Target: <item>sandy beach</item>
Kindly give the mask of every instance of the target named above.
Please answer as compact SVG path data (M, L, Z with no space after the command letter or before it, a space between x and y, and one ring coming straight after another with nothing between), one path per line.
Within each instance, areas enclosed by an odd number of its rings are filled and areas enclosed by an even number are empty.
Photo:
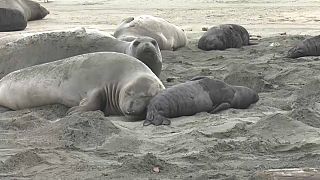
M49 10L50 14L42 20L29 22L27 27L24 31L0 33L0 38L8 35L67 29L81 27L98 29L112 34L123 18L145 14L161 17L184 29L188 38L188 45L176 51L162 51L163 61L163 69L160 78L166 87L181 83L195 76L207 76L225 81L230 84L247 86L259 92L260 100L248 109L229 109L215 114L201 113L191 116L173 118L171 126L142 126L142 121L129 122L123 117L104 117L102 112L98 111L66 116L67 107L60 105L52 105L23 110L0 113L0 179L158 179L212 179L229 180L256 179L257 172L269 169L298 168L320 168L320 90L320 57L305 57L294 59L285 58L287 51L298 42L315 35L320 35L320 2L315 0L165 0L160 2L153 0L124 0L120 2L115 0L94 0L53 0L48 3L38 2ZM227 23L233 23L241 25L247 29L256 45L221 51L203 51L197 48L198 40L204 32L202 28Z

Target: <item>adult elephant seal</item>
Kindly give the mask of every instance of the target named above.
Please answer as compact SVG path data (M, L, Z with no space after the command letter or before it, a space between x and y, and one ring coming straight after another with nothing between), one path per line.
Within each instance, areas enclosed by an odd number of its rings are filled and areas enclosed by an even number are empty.
M144 64L135 58L121 53L107 52L100 52L81 55L53 62L30 67L13 72L9 74L0 80L0 105L15 110L51 104L62 104L71 108L68 113L102 110L106 116L113 115L124 115L131 119L144 119L146 107L151 98L165 88L157 76Z
M95 30L87 30L83 28L75 30L67 31L48 32L31 35L0 47L0 78L13 71L38 64L46 63L74 56L87 53L98 52L115 52L124 53L137 58L147 65L157 76L159 76L162 68L162 57L157 43L154 39L147 37L136 38L133 42L128 42L119 40L106 33Z
M239 48L243 46L250 45L249 38L249 34L245 28L239 25L233 24L224 24L210 28L199 40L198 43L198 48L206 51L213 50L224 50L228 48Z
M320 56L320 35L305 40L299 43L299 44L292 48L288 51L287 57L291 58L295 58L307 56Z
M47 10L38 3L34 2L30 0L0 0L0 31L14 31L21 30L25 29L27 25L27 21L38 20L44 18L48 13L49 15L49 11Z
M129 41L133 40L136 37L140 37L145 36L153 38L157 41L161 50L175 50L178 48L186 46L187 38L183 30L161 18L156 17L148 15L143 15L136 17L130 17L123 20L121 24L117 27L114 33L114 36L119 39Z
M160 125L169 125L171 122L168 118L193 115L199 112L206 112L213 113L230 108L236 108L241 109L248 108L252 104L258 101L259 97L257 93L251 89L241 86L231 86L221 81L212 79L205 77L199 77L191 80L191 81L173 86L163 91L154 97L150 102L147 108L147 115L143 125L151 125L149 124Z

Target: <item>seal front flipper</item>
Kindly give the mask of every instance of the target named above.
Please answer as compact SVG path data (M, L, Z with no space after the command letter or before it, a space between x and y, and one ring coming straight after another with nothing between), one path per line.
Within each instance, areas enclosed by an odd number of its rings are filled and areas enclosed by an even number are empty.
M171 121L165 117L161 115L157 112L150 112L150 110L147 114L146 120L144 121L143 126L147 126L151 124L156 125L154 126L165 125L170 125L171 123Z
M219 111L221 111L227 109L231 107L231 105L232 104L228 103L224 102L226 103L222 103L214 107L215 108L211 111L209 113L213 114Z
M13 111L11 109L0 105L0 113L3 113L9 111Z
M70 115L76 113L91 111L99 110L103 110L105 106L106 98L105 94L103 90L104 89L95 89L90 92L89 92L87 97L80 101L80 105L79 106L75 106L71 108L67 111L67 115Z

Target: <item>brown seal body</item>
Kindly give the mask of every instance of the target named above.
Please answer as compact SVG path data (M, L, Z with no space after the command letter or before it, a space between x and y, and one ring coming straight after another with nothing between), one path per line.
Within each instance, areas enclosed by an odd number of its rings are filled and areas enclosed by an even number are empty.
M156 40L159 44L160 50L175 50L178 48L186 46L187 42L187 38L183 30L176 26L161 18L156 17L148 15L142 15L137 17L131 17L127 18L119 25L115 31L114 36L119 39L130 41L137 37L141 37L145 36L150 37Z
M25 29L27 25L27 21L38 20L44 18L50 12L40 5L40 4L30 0L0 0L0 32L3 31L14 31L21 30Z
M212 27L199 39L198 44L198 48L208 51L211 50L224 50L228 48L239 48L243 46L250 45L249 38L249 34L245 28L239 25L233 24L223 24L221 25Z
M188 82L176 85L164 90L153 98L151 100L147 108L147 116L144 125L148 125L152 124L157 125L170 125L170 120L168 118L193 115L199 112L206 112L213 113L230 108L236 108L241 109L248 108L252 104L258 101L259 97L257 93L251 89L241 86L231 86L219 80L210 79L206 77L202 77L196 78Z
M124 115L134 119L143 119L145 116L146 107L152 97L165 88L159 79L145 64L133 57L121 53L107 52L100 52L81 55L61 60L30 67L13 72L4 77L0 81L0 105L15 110L51 104L62 104L71 107L69 113L100 110L104 112L106 116L111 115Z
M295 58L307 56L320 56L320 35L313 37L305 40L300 43L294 47L289 50L288 53L287 57L291 58Z

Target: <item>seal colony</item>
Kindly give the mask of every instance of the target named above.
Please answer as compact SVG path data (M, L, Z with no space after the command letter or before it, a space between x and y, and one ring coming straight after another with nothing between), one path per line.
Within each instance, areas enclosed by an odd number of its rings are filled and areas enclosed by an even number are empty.
M77 112L81 112L99 110L103 111L106 116L111 115L124 115L131 119L144 119L147 105L152 97L164 89L163 84L153 72L144 64L135 58L121 53L107 52L101 52L99 53L84 54L61 60L25 68L11 73L4 77L0 81L0 105L13 110L17 110L51 104L62 104L72 108L67 112L70 114Z
M230 108L244 109L248 108L251 104L255 103L260 99L256 92L249 88L241 86L232 86L227 84L222 81L208 78L209 77L198 77L191 80L191 81L176 85L166 89L152 98L147 108L147 114L146 119L143 124L146 126L152 124L157 126L160 125L168 125L172 122L168 118L172 118L182 116L189 116L201 112L215 113Z
M0 47L0 78L11 72L27 67L35 65L54 61L82 54L96 52L115 52L124 53L140 60L144 63L158 76L160 75L162 64L162 57L157 43L154 39L147 37L136 38L134 41L130 42L122 41L115 38L108 34L94 30L87 30L82 28L71 31L67 31L49 32L31 35L17 40L4 46Z
M43 18L50 13L49 12L49 11L40 5L40 4L30 0L0 0L0 32L3 31L16 31L25 29L27 25L27 21L38 20Z
M157 41L161 50L175 50L181 47L186 46L187 42L187 38L183 30L173 24L172 24L161 18L148 15L142 15L137 17L129 17L123 20L121 24L117 27L114 33L115 37L122 40L131 41L137 37L141 37L145 36L153 38Z

